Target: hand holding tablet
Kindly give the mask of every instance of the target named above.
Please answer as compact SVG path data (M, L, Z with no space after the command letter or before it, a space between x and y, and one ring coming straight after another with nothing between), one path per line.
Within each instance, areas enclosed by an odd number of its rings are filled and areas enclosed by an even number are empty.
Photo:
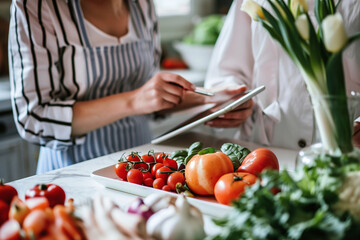
M179 134L187 131L193 128L222 115L228 112L233 110L253 97L261 92L265 89L265 86L261 86L257 88L252 90L251 90L246 94L237 99L231 102L220 106L222 107L217 111L202 117L200 119L196 118L196 120L188 122L186 125L183 125L163 135L156 138L151 141L152 144L156 144L166 140L175 136Z

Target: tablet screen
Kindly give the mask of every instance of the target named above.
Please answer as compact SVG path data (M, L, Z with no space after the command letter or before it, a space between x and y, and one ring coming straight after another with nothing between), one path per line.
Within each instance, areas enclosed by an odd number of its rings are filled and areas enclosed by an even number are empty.
M246 94L236 99L231 101L230 103L222 104L219 110L215 112L211 113L207 111L204 112L184 123L172 130L156 138L151 141L152 144L156 144L166 140L175 136L179 134L187 131L193 128L213 119L234 109L240 105L251 99L253 97L261 92L265 89L265 86L261 86L257 88L252 90L251 90Z

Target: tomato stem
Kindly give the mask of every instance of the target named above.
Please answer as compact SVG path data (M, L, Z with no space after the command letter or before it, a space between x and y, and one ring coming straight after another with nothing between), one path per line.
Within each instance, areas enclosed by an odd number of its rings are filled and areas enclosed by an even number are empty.
M47 190L47 185L45 184L39 184L39 189L42 190Z
M250 185L250 182L246 181L244 178L246 175L247 177L247 174L242 177L240 176L233 176L233 182L240 181L242 181L249 185Z

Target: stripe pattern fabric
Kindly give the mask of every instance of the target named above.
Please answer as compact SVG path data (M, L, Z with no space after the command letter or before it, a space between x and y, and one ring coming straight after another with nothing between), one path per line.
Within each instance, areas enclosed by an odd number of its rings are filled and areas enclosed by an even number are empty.
M11 16L9 40L9 60L14 118L20 135L25 139L41 146L37 172L40 173L139 145L147 143L151 140L151 133L147 121L149 116L134 116L124 118L104 127L91 132L84 136L75 138L71 136L72 107L75 101L91 100L118 93L130 91L143 85L159 68L160 46L156 16L153 3L146 0L128 1L131 20L137 35L137 41L101 46L93 46L88 36L79 0L14 0L11 7Z

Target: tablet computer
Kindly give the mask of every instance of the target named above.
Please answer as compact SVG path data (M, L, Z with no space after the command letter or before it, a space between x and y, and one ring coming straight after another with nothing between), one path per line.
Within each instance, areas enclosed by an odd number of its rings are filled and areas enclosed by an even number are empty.
M200 114L200 119L198 115L195 119L192 119L170 131L158 137L157 137L151 141L152 144L156 144L162 142L171 138L177 135L187 131L193 128L213 119L230 111L231 111L240 105L251 99L253 97L263 91L264 91L265 87L266 86L261 86L259 87L249 91L248 93L235 100L231 101L231 102L224 105L220 105L223 106L218 110L215 112L206 115Z

